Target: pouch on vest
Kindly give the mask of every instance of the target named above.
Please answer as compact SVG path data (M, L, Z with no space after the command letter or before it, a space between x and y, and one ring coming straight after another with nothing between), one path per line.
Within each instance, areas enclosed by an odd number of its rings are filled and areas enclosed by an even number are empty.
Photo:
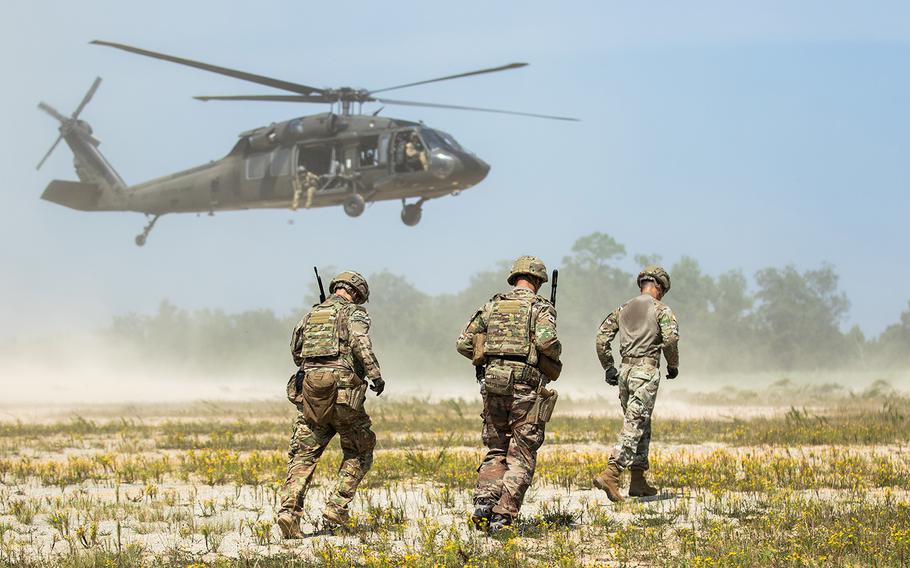
M487 393L501 395L510 395L513 391L513 373L511 368L503 366L491 365L486 367L484 375L484 385Z
M301 357L305 358L328 357L338 356L340 352L338 327L339 311L335 304L321 305L314 308L307 317L302 333Z
M296 405L300 405L302 401L302 391L303 373L298 371L291 375L286 387L287 400Z
M307 423L323 426L329 423L334 416L334 409L338 395L337 381L334 372L330 370L315 369L306 372L302 385L302 400L299 407Z
M504 356L520 356L527 357L531 350L530 324L532 302L524 300L504 299L496 299L493 304L487 324L487 331L484 346L484 354L489 357Z

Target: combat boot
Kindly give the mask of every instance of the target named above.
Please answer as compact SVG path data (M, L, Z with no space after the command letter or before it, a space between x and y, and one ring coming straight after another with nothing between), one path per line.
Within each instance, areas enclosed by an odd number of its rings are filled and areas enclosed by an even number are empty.
M299 526L299 519L291 514L289 513L280 513L277 519L278 526L284 539L302 539L303 535Z
M489 522L489 532L492 534L511 526L513 521L511 515L499 513L493 513Z
M654 487L649 485L645 476L645 470L639 469L631 469L631 479L628 494L631 497L647 497L656 495L659 491Z
M324 522L329 526L333 528L347 525L350 520L349 514L347 509L345 509L328 505L325 509L322 516Z
M477 530L484 531L489 527L494 504L487 500L480 500L475 503L475 509L471 517L471 521L473 525Z
M620 479L622 471L616 464L610 463L607 469L593 478L593 485L599 489L605 491L609 499L614 502L619 502L625 500L620 493Z

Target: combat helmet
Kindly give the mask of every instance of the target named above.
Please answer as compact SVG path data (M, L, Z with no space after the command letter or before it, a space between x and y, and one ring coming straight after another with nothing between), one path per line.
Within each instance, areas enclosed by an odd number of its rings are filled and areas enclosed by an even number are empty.
M518 258L513 262L509 276L507 281L510 285L514 285L519 275L528 275L539 279L542 284L548 281L547 269L542 260L537 257L525 255Z
M653 281L660 285L664 294L668 293L671 287L671 282L670 277L666 270L657 265L650 265L642 269L637 279L637 283L640 289L643 281Z
M329 285L329 290L332 294L340 284L345 284L354 289L359 297L360 303L368 302L370 293L368 284L366 280L360 273L353 271L343 271L333 278Z

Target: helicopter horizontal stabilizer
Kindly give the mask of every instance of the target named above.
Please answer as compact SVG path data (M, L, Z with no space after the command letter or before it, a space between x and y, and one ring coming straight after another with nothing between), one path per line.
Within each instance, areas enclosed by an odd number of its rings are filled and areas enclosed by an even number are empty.
M91 211L96 210L102 191L97 184L60 180L53 180L47 187L40 198L74 209L84 211Z

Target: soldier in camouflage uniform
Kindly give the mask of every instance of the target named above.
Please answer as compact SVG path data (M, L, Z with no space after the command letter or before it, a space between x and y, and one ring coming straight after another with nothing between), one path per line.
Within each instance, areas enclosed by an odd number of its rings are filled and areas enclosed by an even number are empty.
M649 467L648 455L651 436L651 418L660 380L660 354L662 350L667 363L667 379L674 379L678 374L679 359L678 346L679 337L677 320L671 309L660 301L671 288L670 276L663 268L651 265L642 270L637 280L641 293L612 312L601 324L596 341L597 354L605 371L605 379L608 384L619 387L619 396L624 414L624 421L617 444L611 454L608 468L593 479L593 484L598 488L604 490L611 501L621 501L620 478L622 470L628 467L631 471L629 495L638 497L655 495L658 491L647 483L644 473ZM620 336L621 370L617 371L614 365L611 343L618 332Z
M306 201L304 207L308 209L311 208L313 200L319 184L319 176L308 170L302 165L298 166L297 174L293 180L294 191L291 206L291 210L296 211L299 206L300 199L303 194L304 188L306 188Z
M318 460L336 433L340 435L343 457L336 484L323 513L323 519L328 526L344 525L348 520L348 506L360 482L371 467L376 438L371 428L371 420L363 408L367 384L378 395L382 393L385 385L369 336L370 318L362 304L369 299L369 286L359 273L347 271L336 276L329 285L330 297L317 306L298 323L292 334L291 351L293 359L300 369L288 384L288 397L299 408L290 445L287 477L277 522L284 538L298 538L302 536L299 526L305 495L314 473Z
M518 514L526 491L531 483L535 469L537 452L543 442L545 425L535 410L539 404L542 375L537 365L542 356L558 363L561 352L561 345L556 334L556 311L550 302L537 294L541 285L549 280L542 260L525 255L514 262L508 281L513 290L495 296L476 312L457 340L457 351L468 358L474 358L476 349L482 349L484 365L481 392L484 401L482 439L488 450L479 468L474 500L475 510L472 519L477 529L497 530L510 524ZM475 335L482 339L482 345L475 341Z

